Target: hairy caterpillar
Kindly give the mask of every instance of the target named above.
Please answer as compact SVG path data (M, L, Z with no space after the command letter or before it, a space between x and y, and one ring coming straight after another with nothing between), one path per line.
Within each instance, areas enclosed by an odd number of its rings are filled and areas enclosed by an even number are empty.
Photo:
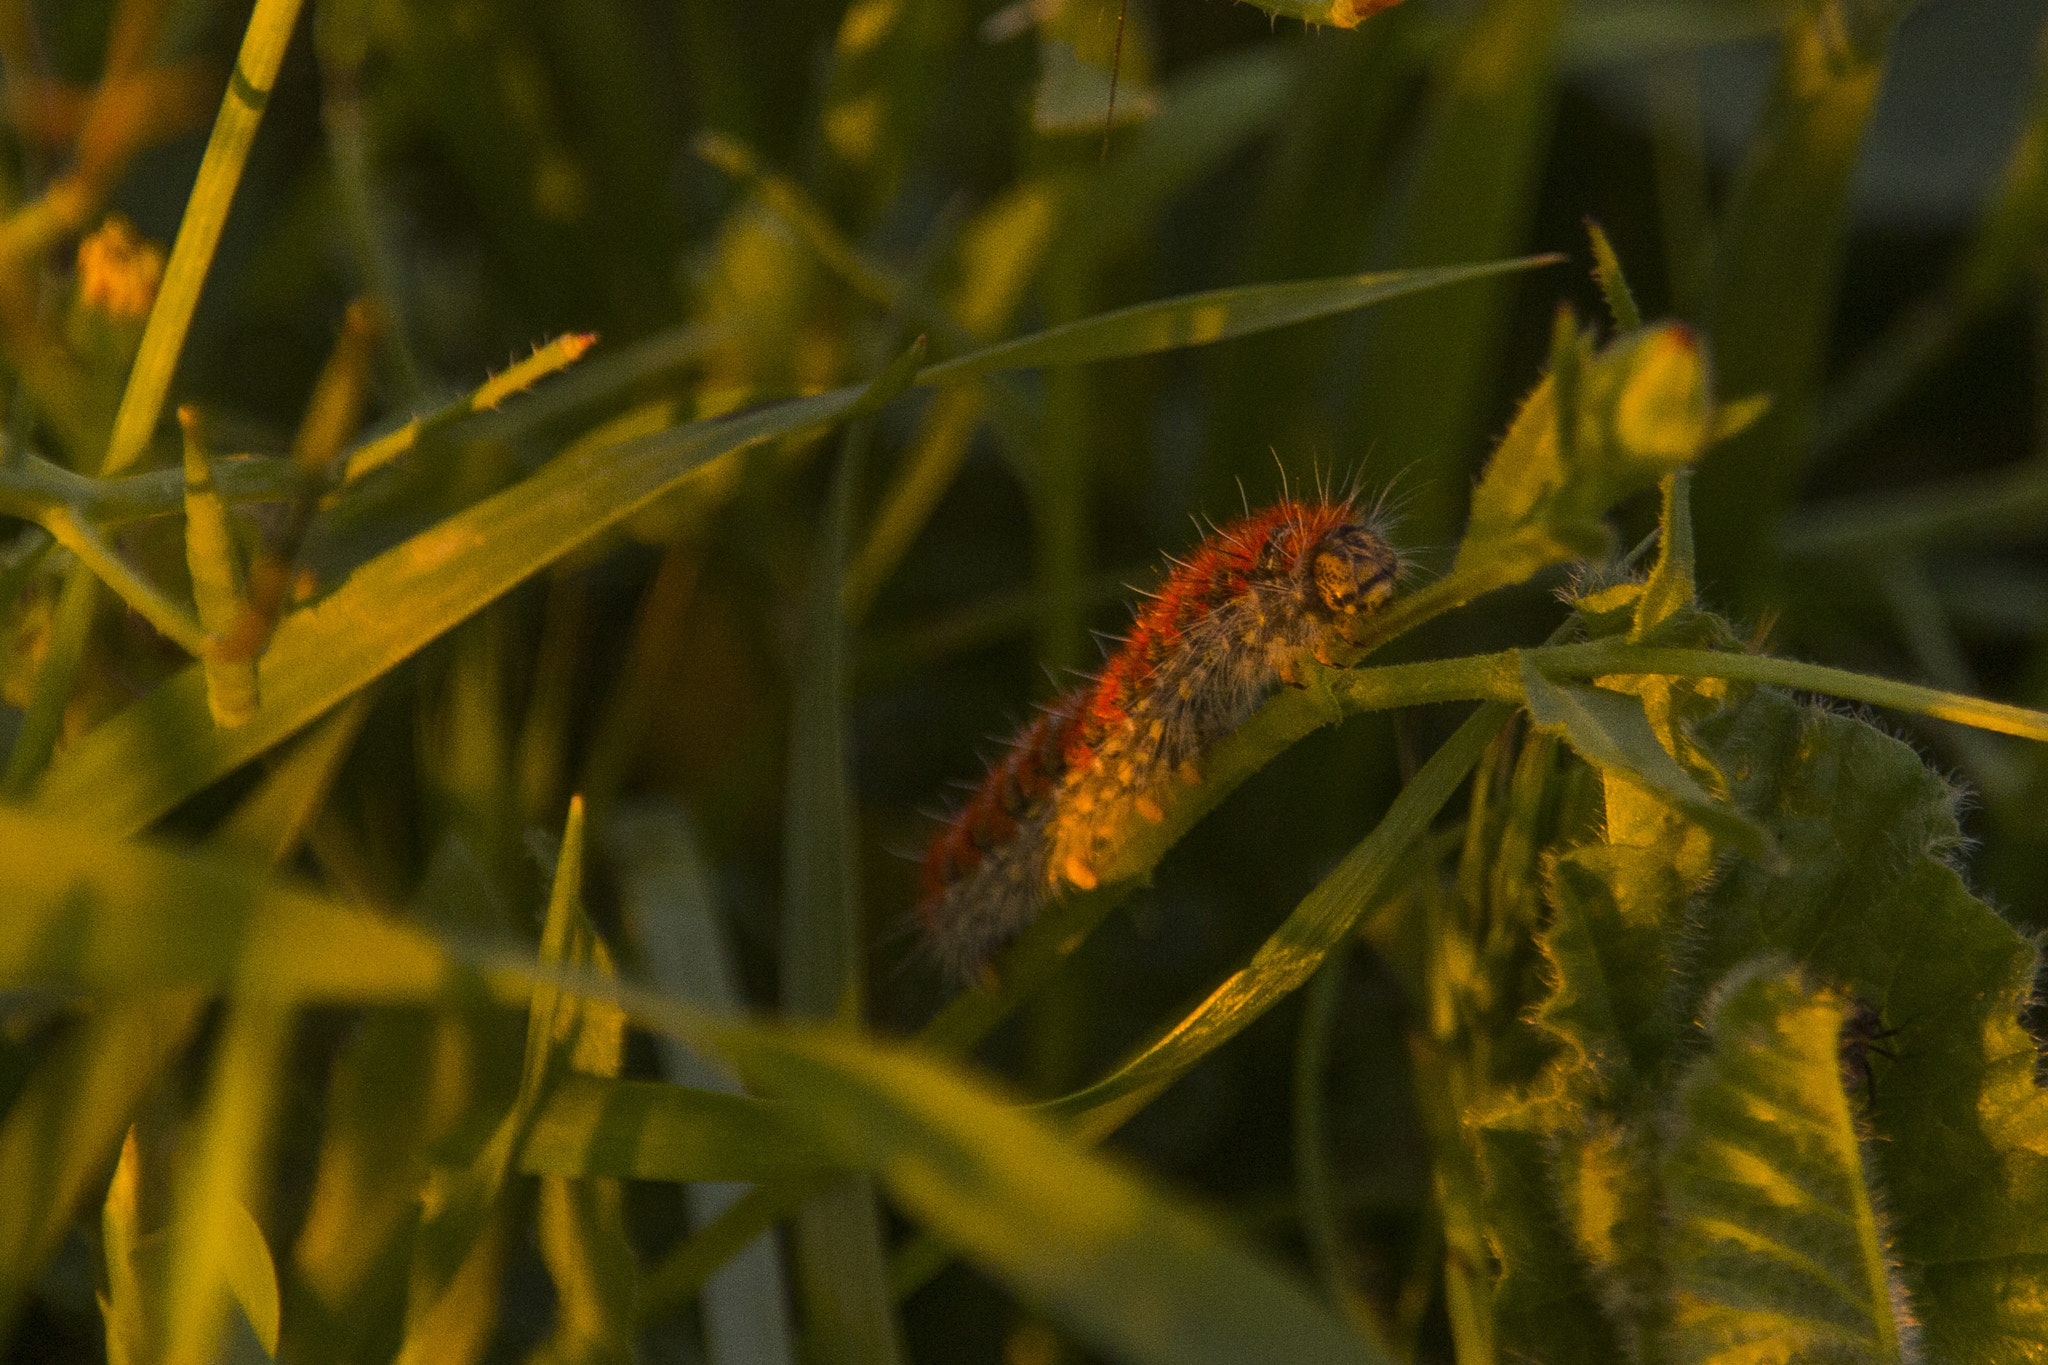
M1403 563L1374 518L1346 499L1305 502L1286 499L1218 529L1176 566L1141 610L1099 674L1046 708L1012 740L1007 752L927 848L918 918L932 952L955 977L969 978L1053 896L1068 888L1092 889L1105 856L1132 818L1161 820L1160 798L1173 780L1195 780L1197 756L1244 720L1277 681L1293 681L1303 654L1331 664L1363 620L1390 600Z

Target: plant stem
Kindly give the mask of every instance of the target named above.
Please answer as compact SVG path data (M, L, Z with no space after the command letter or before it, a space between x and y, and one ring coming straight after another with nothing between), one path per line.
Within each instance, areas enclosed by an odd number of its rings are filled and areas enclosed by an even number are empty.
M231 203L301 5L301 0L257 0L173 247L116 419L101 473L118 473L138 461L150 443Z

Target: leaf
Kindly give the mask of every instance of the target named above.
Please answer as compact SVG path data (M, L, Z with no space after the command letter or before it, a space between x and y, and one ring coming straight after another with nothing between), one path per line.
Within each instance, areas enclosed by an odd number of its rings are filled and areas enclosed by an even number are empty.
M1543 731L1564 736L1581 757L1605 773L1642 784L1714 835L1719 842L1749 858L1772 862L1780 857L1768 832L1704 789L1659 742L1639 697L1594 686L1555 683L1544 675L1530 654L1522 654L1522 679L1526 704L1533 723Z
M2048 1318L2048 1103L2034 1078L2040 1052L2019 1022L2032 995L2039 950L1970 893L1947 857L1959 842L1954 793L1909 747L1867 725L1759 693L1760 702L1697 725L1702 740L1728 758L1737 802L1775 826L1791 869L1775 878L1738 863L1703 906L1694 982L1712 982L1760 952L1774 952L1800 966L1810 981L1854 995L1899 1030L1872 1115L1877 1164L1897 1239L1893 1249L1912 1284L1930 1358L1986 1358L2007 1342L2041 1338Z
M917 379L923 385L949 383L994 370L1084 364L1206 344L1329 316L1427 289L1556 263L1561 256L1533 256L1476 264L1219 289L1126 308L1059 326L929 367Z
M1952 792L1910 749L1859 720L1803 706L1765 687L1681 684L1671 704L1688 737L1729 780L1731 804L1771 833L1786 856L1776 868L1745 859L1717 866L1709 850L1689 850L1684 826L1637 820L1629 843L1589 841L1558 851L1550 884L1554 921L1544 940L1556 986L1539 1017L1567 1046L1528 1095L1488 1119L1488 1152L1522 1160L1495 1166L1505 1180L1539 1151L1611 1326L1638 1343L1671 1314L1664 1297L1682 1262L1655 1230L1669 1211L1642 1159L1650 1135L1672 1130L1698 1041L1693 1023L1716 1010L1715 985L1764 954L1795 967L1806 982L1873 1010L1898 1031L1868 1118L1876 1141L1868 1150L1885 1191L1894 1238L1885 1254L1899 1262L1933 1358L1997 1358L2048 1329L2039 1305L2048 1301L2048 1103L2034 1079L2039 1052L2019 1021L2033 988L2037 949L1970 894L1947 858L1959 839ZM1526 1173L1502 1185L1498 1216L1521 1233L1503 1237L1503 1345L1538 1355L1550 1340L1539 1307L1572 1299L1574 1271L1543 1256L1540 1230L1531 1231ZM1769 1149L1749 1147L1753 1170L1769 1165Z
M1915 1325L1897 1269L1890 1261L1887 1229L1843 1078L1843 1030L1854 1002L1811 989L1797 972L1765 958L1738 969L1714 991L1706 1024L1712 1047L1679 1084L1675 1126L1665 1145L1663 1178L1668 1197L1673 1308L1670 1359L1682 1365L1797 1358L1890 1365L1918 1358Z
M1600 553L1610 537L1600 518L1613 503L1693 461L1704 450L1709 429L1707 368L1690 331L1680 324L1664 324L1622 337L1580 363L1580 405L1570 451L1559 440L1558 397L1548 379L1528 397L1473 495L1470 522L1452 572L1518 582L1549 562Z

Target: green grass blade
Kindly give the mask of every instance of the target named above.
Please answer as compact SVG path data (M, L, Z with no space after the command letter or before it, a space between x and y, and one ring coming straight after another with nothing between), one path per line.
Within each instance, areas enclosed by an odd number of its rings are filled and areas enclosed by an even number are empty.
M214 731L206 718L205 683L196 665L85 737L49 775L35 802L39 811L74 815L118 832L133 833L237 766L299 729L537 571L616 524L716 460L839 418L862 392L845 389L780 404L736 418L691 423L580 458L557 460L532 476L357 568L333 594L282 621L259 670L264 705L247 724L231 732Z
M527 1174L685 1182L756 1182L831 1173L834 1169L814 1140L794 1130L779 1106L745 1096L653 1082L610 1080L570 1073L553 1085L537 1111L518 1159Z
M461 990L461 974L442 946L416 927L330 898L268 882L245 862L117 841L80 825L0 809L0 846L37 850L34 858L12 859L0 872L0 892L11 910L0 927L0 987L74 987L97 993L198 985L280 1000L380 1001L437 999Z
M1072 322L929 367L917 377L920 384L946 383L995 370L1091 363L1207 344L1329 316L1430 289L1556 263L1564 258L1550 255L1463 265L1221 289L1135 306Z
M107 475L123 471L140 459L150 443L237 185L301 7L301 0L257 0L168 262L122 400L101 472Z
M759 1088L791 1105L839 1158L875 1171L900 1207L1000 1282L1105 1355L1161 1365L1252 1365L1256 1362L1380 1362L1384 1359L1294 1284L1177 1203L1017 1111L1011 1104L927 1057L831 1031L721 1030L718 1043Z
M853 801L845 728L846 625L841 599L855 495L873 434L872 413L908 383L924 349L921 341L891 365L856 406L827 500L825 524L814 555L804 621L803 666L795 685L784 840L781 997L786 1014L855 1023L862 1017L866 970L860 912ZM880 1219L871 1187L860 1177L838 1182L797 1211L793 1258L812 1350L840 1365L889 1365L902 1357L892 1299L888 1291Z
M1459 33L1439 54L1409 179L1381 229L1391 246L1381 263L1412 267L1505 256L1523 245L1549 138L1553 84L1551 49L1566 6L1561 0L1487 0L1468 9ZM1448 543L1455 536L1474 458L1481 452L1509 292L1503 284L1488 284L1395 305L1370 319L1370 344L1345 390L1346 432L1361 443L1370 441L1383 468L1413 470L1404 525L1420 543Z
M1772 410L1709 462L1694 491L1702 545L1701 577L1721 595L1754 607L1773 573L1776 528L1791 503L1809 436L1813 392L1825 359L1851 179L1865 126L1876 99L1893 25L1906 6L1895 0L1804 0L1785 32L1775 90L1741 172L1722 229L1709 315L1713 351L1725 392L1771 394Z
M1060 1117L1085 1117L1089 1132L1114 1127L1159 1091L1306 981L1389 887L1390 876L1414 842L1422 837L1513 712L1506 704L1488 703L1473 713L1403 789L1380 822L1302 902L1246 965L1213 991L1205 1001L1101 1081L1050 1104L1047 1111Z

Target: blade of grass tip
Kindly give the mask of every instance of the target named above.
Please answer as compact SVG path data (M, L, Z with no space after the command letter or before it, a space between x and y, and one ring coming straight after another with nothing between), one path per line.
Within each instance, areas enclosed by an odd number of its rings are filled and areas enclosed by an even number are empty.
M424 437L473 415L496 410L506 399L526 391L545 378L576 363L598 342L595 333L570 333L535 349L532 355L488 379L468 395L428 415L415 418L395 430L355 448L347 456L342 469L342 482L349 483L413 450Z
M1875 104L1894 26L1906 7L1902 0L1803 0L1787 23L1773 92L1740 171L1723 225L1708 320L1712 349L1724 392L1771 394L1771 411L1715 453L1695 483L1695 509L1702 527L1700 572L1710 591L1748 611L1764 606L1778 575L1775 536L1793 498L1812 426L1813 395L1825 358L1853 174L1864 130Z
M1562 262L1566 257L1550 254L1470 264L1228 288L1175 297L1084 318L930 366L918 375L918 385L944 384L993 370L1091 363L1216 342L1333 315L1434 288Z
M1623 272L1619 258L1604 230L1594 218L1587 217L1584 221L1595 263L1594 274L1615 325L1621 331L1631 331L1642 326L1642 316Z
M101 474L121 473L140 458L151 441L202 288L246 160L301 7L301 0L257 0L191 193L120 405Z
M925 349L922 338L884 372L855 406L827 503L826 522L815 557L805 616L803 663L793 701L783 884L782 1003L787 1014L859 1023L866 963L862 945L851 786L845 736L845 623L840 603L855 493L873 434L872 414L910 382ZM901 1353L885 1272L881 1227L872 1188L865 1178L848 1178L804 1205L795 1216L795 1266L814 1348L847 1365L896 1361Z

